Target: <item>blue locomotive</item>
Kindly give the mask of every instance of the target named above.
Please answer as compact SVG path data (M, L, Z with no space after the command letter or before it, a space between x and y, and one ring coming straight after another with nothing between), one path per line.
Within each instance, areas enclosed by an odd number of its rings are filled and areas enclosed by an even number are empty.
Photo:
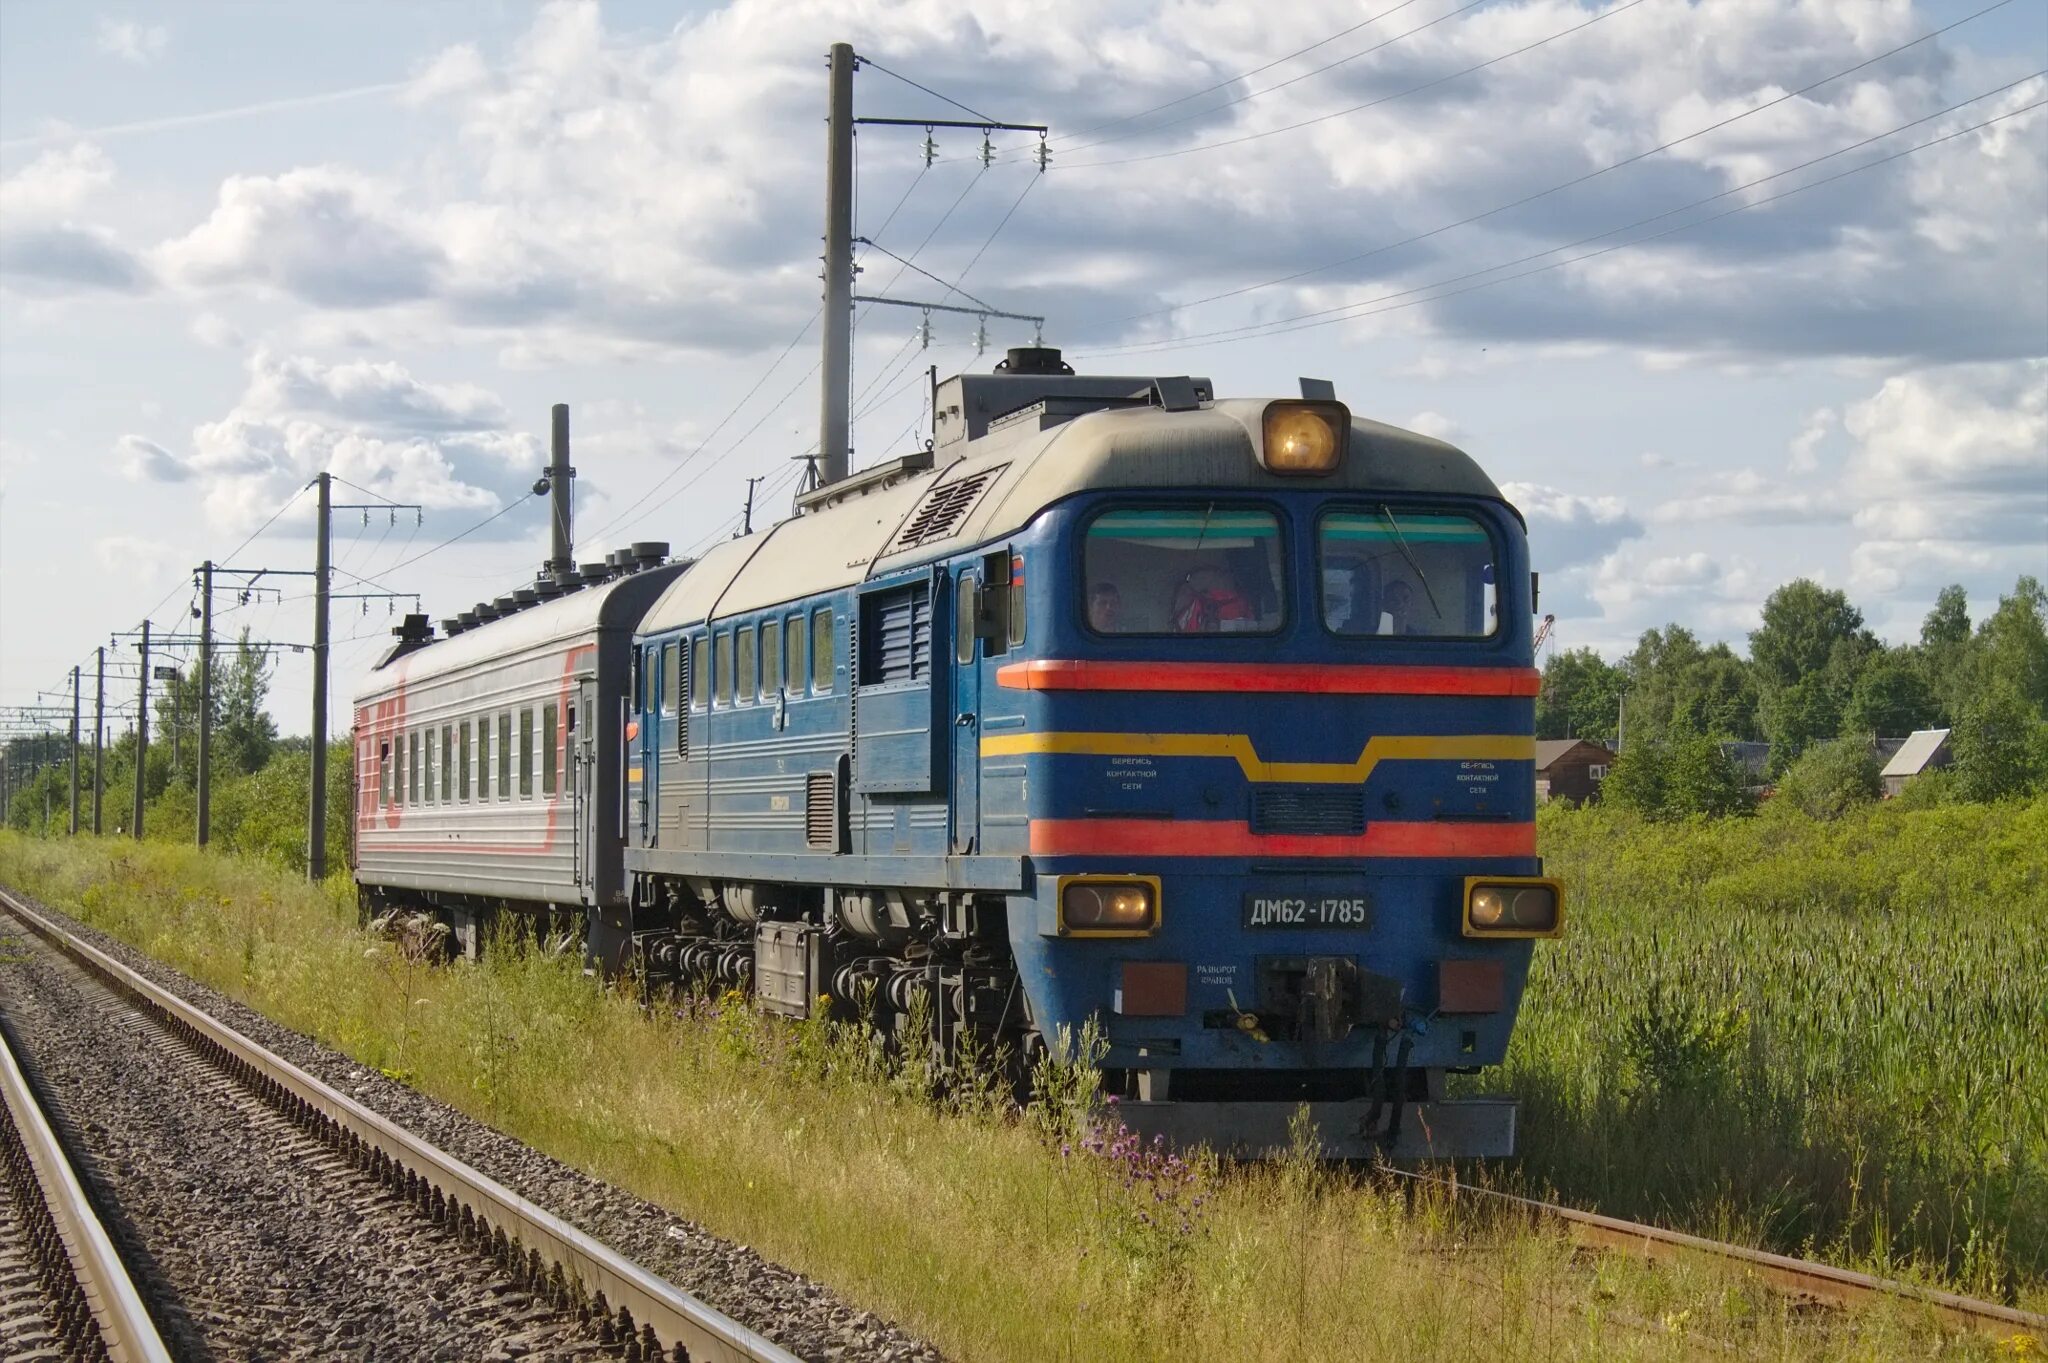
M1288 1120L1305 1103L1330 1154L1506 1155L1514 1144L1511 1102L1445 1097L1444 1076L1504 1058L1535 938L1562 931L1561 889L1540 875L1533 825L1533 587L1522 520L1471 458L1445 443L1354 417L1333 396L1219 401L1205 379L1085 376L1033 347L936 388L932 447L807 493L794 517L679 566L628 555L503 623L458 616L453 640L404 640L359 698L358 878L372 904L426 902L464 926L503 906L581 916L590 955L602 964L747 989L771 1012L867 1011L908 1044L1025 1056L1092 1019L1108 1045L1100 1065L1132 1128L1249 1151L1286 1144Z

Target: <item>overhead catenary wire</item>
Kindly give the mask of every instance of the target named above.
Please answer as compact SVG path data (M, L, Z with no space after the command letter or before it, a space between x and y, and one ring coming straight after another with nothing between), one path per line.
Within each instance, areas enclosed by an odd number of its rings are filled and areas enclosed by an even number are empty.
M1997 0L1985 7L1757 105L1559 183L1456 220L1360 252L1274 278L1119 318L1118 323L1181 311L1302 279L1380 255L1504 213L1578 186L1723 129L1931 41L1963 25L2005 7L2014 0Z
M1709 216L1563 260L1436 294L1428 291L1505 270L1685 212L1856 149L2044 75L2043 71L1833 152L1644 219L1519 258L1359 302L1244 328L1095 351L1091 355L1172 350L1195 344L1225 344L1322 327L1466 294L1603 256L1703 226L1875 169L2048 105L2048 99L2038 100L1839 172ZM1406 298L1388 308L1376 305Z
M1212 142L1107 160L1061 164L1059 168L1068 171L1127 165L1172 158L1253 142L1314 126L1415 95L1487 69L1607 21L1640 6L1647 0L1625 0L1570 27L1554 32L1486 60L1367 101L1296 122Z

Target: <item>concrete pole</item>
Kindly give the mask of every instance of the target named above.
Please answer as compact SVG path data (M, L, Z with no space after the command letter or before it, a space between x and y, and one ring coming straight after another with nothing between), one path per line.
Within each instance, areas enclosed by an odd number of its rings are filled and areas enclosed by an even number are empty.
M196 842L201 848L207 845L210 832L211 743L212 657L212 636L211 632L213 563L209 560L201 565L201 632L199 657L200 675L200 713L198 719L198 766L196 796Z
M329 659L331 475L324 471L317 476L318 502L316 531L315 610L313 629L312 736L308 855L309 880L317 882L324 878L326 863L326 791Z
M79 831L80 797L79 750L80 724L80 667L74 666L71 677L73 701L70 730L70 786L69 835L75 837Z
M850 454L850 364L853 276L852 226L853 206L853 135L852 93L855 58L851 45L839 42L831 47L828 112L827 191L825 232L820 442L819 474L821 483L829 484L848 476Z
M92 830L96 837L101 835L103 830L103 771L104 693L105 689L104 646L96 649L96 690L93 753Z
M144 828L146 763L148 748L148 701L150 674L150 621L144 620L141 625L137 732L133 801L133 836L138 841L142 840Z
M551 458L548 470L551 519L551 553L547 566L548 573L558 578L565 577L576 568L573 553L573 482L575 471L570 462L569 406L555 403L551 412Z

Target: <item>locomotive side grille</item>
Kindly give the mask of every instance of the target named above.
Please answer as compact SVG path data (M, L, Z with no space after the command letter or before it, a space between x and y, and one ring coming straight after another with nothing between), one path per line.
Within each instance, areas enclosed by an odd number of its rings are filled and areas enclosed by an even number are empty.
M927 542L946 538L953 534L989 485L1007 466L1003 465L930 489L898 534L891 547L892 552L914 548Z
M807 772L805 818L806 844L810 849L836 853L839 842L838 784L836 771Z
M1265 789L1254 792L1251 822L1253 832L1263 834L1318 834L1355 835L1363 832L1366 824L1365 795L1362 787L1346 788L1317 787Z
M693 675L692 642L686 639L680 645L679 683L680 691L676 701L677 721L677 752L680 757L687 759L689 752L690 707L694 699L690 691Z
M863 669L862 683L870 685L923 680L929 676L931 652L931 613L928 587L921 583L874 597L868 605L872 626L864 641L870 651Z

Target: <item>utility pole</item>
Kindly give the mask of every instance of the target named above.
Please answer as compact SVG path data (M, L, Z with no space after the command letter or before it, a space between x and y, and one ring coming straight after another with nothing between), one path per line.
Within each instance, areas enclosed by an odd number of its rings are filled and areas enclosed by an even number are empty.
M103 750L105 672L105 647L96 649L96 688L93 757L92 828L95 836L101 836L103 829L103 771L102 764Z
M323 469L317 476L318 500L314 596L311 776L308 849L308 878L317 883L325 876L326 842L326 787L329 649L329 614L331 514L331 474Z
M148 695L150 676L150 622L146 619L141 624L139 649L137 739L133 787L133 836L139 842L143 839L146 783L146 765L148 746Z
M394 519L398 510L411 510L423 520L423 508L415 504L332 504L332 474L323 470L315 479L318 495L314 591L311 775L308 812L308 877L316 883L326 874L326 840L330 632L331 603L336 598L331 589L331 517L336 510L359 511L366 517L371 510L384 511ZM555 407L556 436L559 460L566 467L567 408ZM304 575L281 570L245 570L222 568L223 573L253 572L252 582L265 575ZM342 599L392 598L393 593L351 593ZM563 545L563 532L558 523L556 544ZM560 549L566 563L568 550Z
M763 479L759 477L749 477L747 481L747 489L743 515L743 524L740 534L741 538L751 534L751 521L754 498L755 488Z
M213 561L207 560L199 568L200 608L201 626L199 652L200 682L200 712L198 718L198 737L196 797L196 844L203 849L209 841L210 825L212 694L212 595Z
M861 63L850 44L837 42L829 51L827 182L825 226L821 400L817 476L820 486L846 478L850 470L850 396L853 305L856 301L914 306L904 300L856 297L853 292L853 152L855 128L860 125L917 127L925 129L927 166L935 152L931 132L938 127L977 129L983 133L981 157L985 169L993 161L994 151L987 137L994 129L1036 132L1041 140L1035 157L1042 174L1049 161L1046 125L1010 123L981 117L971 121L939 119L855 118L853 111L853 78ZM984 309L930 307L938 310L977 313L984 316L1017 316Z
M849 473L850 382L853 273L853 76L858 62L850 44L837 42L829 51L827 202L825 228L820 479L824 485L839 481Z
M567 404L555 404L551 410L551 461L534 487L535 494L550 494L551 552L543 571L558 579L565 578L577 568L573 556L573 481L577 473L570 463L570 412Z
M78 758L79 753L80 705L80 668L74 665L71 675L72 702L70 728L70 786L69 835L75 838L79 830L79 799L80 787Z

